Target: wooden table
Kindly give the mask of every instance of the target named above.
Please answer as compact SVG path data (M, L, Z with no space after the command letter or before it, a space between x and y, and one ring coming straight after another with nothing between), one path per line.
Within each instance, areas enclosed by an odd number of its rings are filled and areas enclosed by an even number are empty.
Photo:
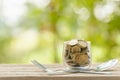
M113 74L94 74L78 73L72 73L64 75L48 75L40 69L37 67L31 64L27 65L23 65L11 64L1 64L0 67L0 80L120 80L120 65L118 65L114 68L108 71L113 72ZM59 69L63 67L64 66L57 64L53 64L55 65L47 65L49 68L54 69Z

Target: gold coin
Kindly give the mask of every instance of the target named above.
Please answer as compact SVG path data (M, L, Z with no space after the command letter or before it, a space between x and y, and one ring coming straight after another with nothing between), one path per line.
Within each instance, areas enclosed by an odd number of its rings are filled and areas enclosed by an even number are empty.
M85 65L89 64L89 60L88 55L82 54L76 54L75 56L74 54L73 61L81 66L87 66Z

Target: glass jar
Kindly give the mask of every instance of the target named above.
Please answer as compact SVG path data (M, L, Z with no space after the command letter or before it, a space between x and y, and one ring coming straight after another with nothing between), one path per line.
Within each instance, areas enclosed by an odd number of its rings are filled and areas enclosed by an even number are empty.
M91 61L90 45L90 41L78 40L72 40L64 42L63 55L63 61L66 68L69 69L75 70L80 69L88 69L90 67Z

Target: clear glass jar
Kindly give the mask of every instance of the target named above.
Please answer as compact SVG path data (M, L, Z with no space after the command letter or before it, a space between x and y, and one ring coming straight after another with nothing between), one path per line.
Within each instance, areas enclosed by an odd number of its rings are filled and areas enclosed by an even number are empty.
M63 61L66 68L69 69L75 70L80 69L88 69L90 67L91 63L91 59L90 46L90 41L78 40L72 40L64 42L63 55Z

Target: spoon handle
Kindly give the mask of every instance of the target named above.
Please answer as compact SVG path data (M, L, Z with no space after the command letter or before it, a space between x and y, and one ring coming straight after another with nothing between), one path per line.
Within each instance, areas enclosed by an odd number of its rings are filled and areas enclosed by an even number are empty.
M47 68L35 60L32 60L31 62L38 67L43 69L45 72L47 69Z
M103 72L91 71L80 71L81 73L85 73L96 74L111 74L111 72Z
M111 74L113 72L104 72L100 71L88 70L89 71L85 70L64 70L65 72L74 73L80 73L93 74Z

